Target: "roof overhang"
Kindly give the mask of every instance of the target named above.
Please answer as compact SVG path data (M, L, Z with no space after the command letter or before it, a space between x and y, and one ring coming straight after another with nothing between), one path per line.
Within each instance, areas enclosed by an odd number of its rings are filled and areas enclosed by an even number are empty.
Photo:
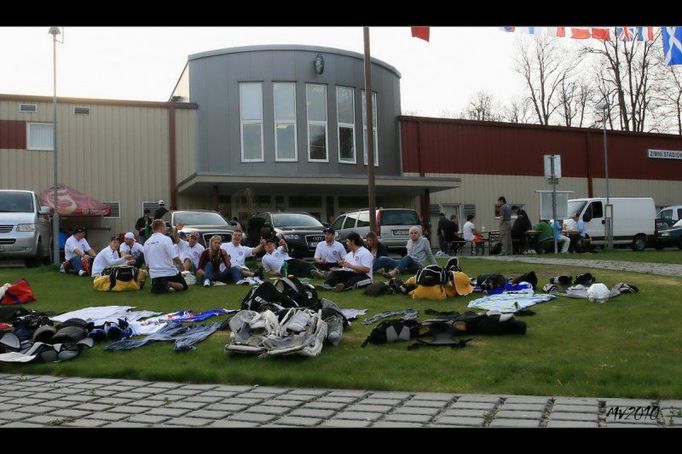
M366 195L368 190L368 177L336 176L252 176L224 175L216 174L196 173L181 181L178 185L178 192L185 195L198 194L205 194L217 187L218 193L231 193L244 188L249 187L256 191L266 191L270 193L280 193L303 192L310 194L315 192L334 193L341 195ZM414 195L420 194L427 190L431 193L456 188L461 185L461 178L456 177L440 178L434 177L376 176L375 181L377 196Z

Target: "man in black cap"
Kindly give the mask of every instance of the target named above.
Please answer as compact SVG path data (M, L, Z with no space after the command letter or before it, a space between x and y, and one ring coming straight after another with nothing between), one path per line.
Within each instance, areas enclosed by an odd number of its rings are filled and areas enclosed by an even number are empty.
M144 209L144 215L136 221L135 228L138 232L139 239L139 243L143 246L145 240L150 237L152 233L151 226L153 220L150 215L150 209Z
M328 271L334 267L339 267L339 263L342 261L346 254L346 251L343 245L339 242L335 240L335 230L331 227L327 227L323 230L325 241L318 243L314 254L315 264L319 270Z
M76 227L73 232L72 236L67 239L64 249L66 261L70 263L74 272L80 276L85 276L89 275L88 270L83 268L83 259L87 256L93 259L96 255L94 250L89 245L85 238L86 234L86 229L83 227ZM88 264L86 258L86 264Z
M155 219L163 219L163 217L168 211L169 210L165 207L165 203L162 199L158 201L159 208L155 211L154 218Z

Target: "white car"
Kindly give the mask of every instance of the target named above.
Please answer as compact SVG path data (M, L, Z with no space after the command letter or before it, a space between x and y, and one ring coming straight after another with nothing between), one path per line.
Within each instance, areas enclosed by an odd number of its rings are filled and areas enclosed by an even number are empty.
M24 258L31 264L38 264L42 261L48 262L51 255L52 241L52 226L49 216L49 207L41 206L38 195L34 191L20 190L0 190L0 258Z

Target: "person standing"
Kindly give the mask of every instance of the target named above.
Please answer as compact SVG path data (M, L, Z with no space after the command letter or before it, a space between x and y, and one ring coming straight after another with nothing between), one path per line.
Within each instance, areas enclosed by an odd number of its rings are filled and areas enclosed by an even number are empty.
M73 268L74 272L81 276L87 276L88 272L83 267L83 259L87 256L94 258L96 255L93 249L89 245L85 238L86 234L86 229L83 227L76 227L72 235L66 240L64 248L66 261L70 263Z
M512 223L511 222L511 217L512 211L504 196L500 196L497 201L500 205L500 222L499 226L502 249L499 255L513 255L513 246L511 232Z
M342 244L335 240L335 230L329 226L323 229L325 240L317 244L314 255L315 265L319 270L328 271L334 267L338 267L339 262L343 260L347 252Z
M122 257L119 248L121 244L118 236L113 236L108 247L105 248L97 254L93 262L91 276L94 277L100 276L103 270L110 267L122 265L135 265L135 260L132 256Z
M447 231L449 226L449 222L446 217L444 213L441 212L439 216L439 221L437 227L437 232L439 244L439 248L442 253L445 254L447 253Z
M164 200L159 200L158 203L159 206L154 215L154 219L163 219L163 217L167 212L168 214L168 210L165 206L165 204Z
M152 223L152 231L153 233L145 243L144 248L144 253L145 261L149 269L149 274L152 279L151 293L165 293L177 291L187 290L188 286L179 270L183 266L177 254L172 241L165 233L166 229L166 225L164 221L160 219L155 219Z
M121 255L128 255L132 256L135 260L134 266L138 268L142 267L144 264L144 251L143 247L140 243L136 242L133 232L127 232L124 237L124 243L120 243L120 249Z
M143 245L147 238L151 237L151 225L153 220L150 215L150 209L144 209L144 215L136 221L135 228L137 230L140 244Z

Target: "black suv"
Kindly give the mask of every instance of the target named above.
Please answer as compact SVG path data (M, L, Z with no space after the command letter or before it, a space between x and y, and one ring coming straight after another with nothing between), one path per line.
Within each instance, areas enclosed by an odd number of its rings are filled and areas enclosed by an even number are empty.
M286 240L290 256L297 258L312 257L319 242L324 241L323 224L309 214L303 213L279 213L264 212L255 214L249 218L247 225L247 245L252 247L256 246L262 237L267 238L277 234Z

